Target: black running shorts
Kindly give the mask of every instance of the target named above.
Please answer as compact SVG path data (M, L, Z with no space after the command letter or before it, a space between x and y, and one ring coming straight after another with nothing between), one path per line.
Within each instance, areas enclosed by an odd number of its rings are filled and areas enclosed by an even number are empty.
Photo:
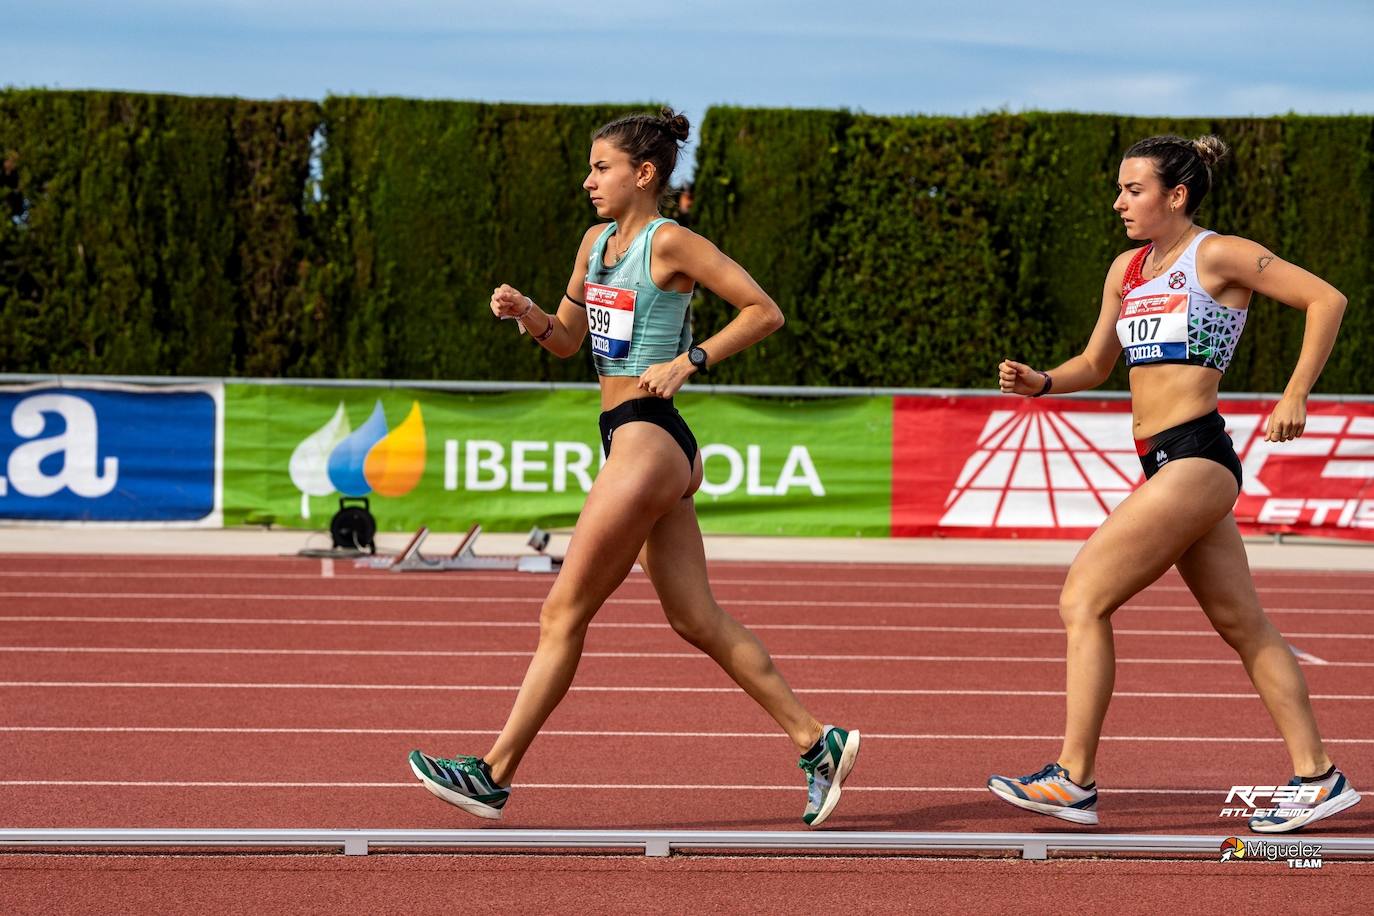
M600 414L600 427L603 449L608 458L611 452L613 432L619 427L629 422L638 421L650 422L668 432L683 450L691 467L694 463L698 450L698 446L694 436L670 398L645 397L632 399Z
M1242 466L1229 436L1225 431L1224 421L1217 410L1208 414L1163 431L1145 440L1135 439L1138 454L1147 480L1154 476L1162 466L1170 461L1192 457L1206 458L1222 465L1234 474L1239 492L1242 481Z

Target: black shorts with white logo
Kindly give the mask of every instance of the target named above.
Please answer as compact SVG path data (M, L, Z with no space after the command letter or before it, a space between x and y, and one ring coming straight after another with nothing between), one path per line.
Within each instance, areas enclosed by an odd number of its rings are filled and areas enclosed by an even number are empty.
M1218 411L1214 410L1208 414L1163 431L1146 440L1135 440L1145 478L1150 479L1168 462L1184 458L1199 457L1214 461L1230 470L1236 479L1238 491L1242 483L1242 465L1235 451L1233 443L1226 431L1224 421Z
M618 427L628 422L641 421L652 423L669 433L686 455L689 465L693 465L698 451L698 446L694 436L685 421L675 407L671 398L646 397L630 399L600 415L600 426L603 450L608 457L611 453L613 434Z

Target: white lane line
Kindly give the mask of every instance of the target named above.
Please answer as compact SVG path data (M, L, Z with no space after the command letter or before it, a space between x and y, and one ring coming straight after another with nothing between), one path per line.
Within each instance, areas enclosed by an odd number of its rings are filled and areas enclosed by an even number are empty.
M0 726L0 733L189 734L221 735L226 734L424 736L439 737L490 737L499 734L497 729L366 728L204 727L147 726L143 727L56 726ZM540 730L540 737L605 738L664 738L681 739L722 738L779 740L782 736L777 732L554 730ZM1061 741L1063 736L986 734L924 734L878 733L865 730L861 733L867 740L902 741ZM1149 736L1123 736L1103 735L1101 741L1157 743L1282 743L1281 737ZM1374 744L1374 738L1337 739L1323 738L1325 744Z
M231 618L58 615L0 615L0 622L20 622L147 623L164 625L170 623L344 626L448 627L471 628L538 628L538 620L488 621L456 620L367 620L311 618ZM828 624L768 624L744 620L750 630L825 632L898 632L923 633L1046 635L1063 638L1063 629L1058 627L959 627L955 626ZM1177 637L1216 639L1217 635L1214 630L1159 630L1118 628L1113 630L1116 636ZM1320 633L1301 632L1286 634L1292 638L1317 639L1374 640L1374 633ZM642 623L611 621L597 621L592 625L599 629L641 629L664 630L668 626L665 622Z
M1018 583L956 580L876 579L829 579L821 580L732 578L711 576L712 587L733 586L766 586L770 588L821 588L864 589L916 588L952 590L981 589L1021 592L1039 590L1058 593L1063 583ZM237 581L262 579L277 581L316 581L321 575L260 572L143 572L111 571L101 572L59 571L43 572L0 570L0 578L135 580L139 579L162 580L231 579ZM494 582L537 586L531 590L541 597L547 592L547 586L524 575L465 572L461 577L462 582ZM1279 593L1370 596L1369 588L1339 588L1268 586L1257 583L1257 590L1262 593ZM347 577L353 582L371 582L399 588L401 583L394 577L383 579L373 573ZM1191 594L1185 585L1152 585L1145 595L1161 592ZM406 585L442 585L448 588L452 580L427 578L404 580ZM626 581L630 586L650 586L648 579L635 576ZM332 569L334 562L331 558L322 558Z
M1289 643L1289 650L1301 661L1312 665L1325 666L1329 664L1327 661L1303 650Z
M0 681L0 688L134 689L293 690L419 691L428 693L443 692L516 692L520 685L379 684L294 683L276 682L179 682L107 681ZM1062 691L889 688L819 688L793 687L795 693L851 696L996 696L1019 697L1064 697ZM739 687L643 686L574 686L570 688L574 692L647 694L652 693L695 694L735 694L740 692ZM1176 698L1258 700L1258 694L1251 693L1135 691L1115 691L1114 698ZM1325 700L1374 700L1374 695L1354 694L1315 694L1310 698Z
M321 565L320 578L334 578L335 574L335 567L333 558L321 558Z
M0 591L0 598L14 598L34 600L76 600L80 599L201 602L210 601L328 603L486 605L491 604L533 604L543 600L538 596L380 595L336 594L118 592L79 592ZM997 610L1058 612L1057 603L922 602L918 601L870 601L759 599L728 599L726 603L734 607L901 609L930 610ZM1374 616L1373 609L1327 608L1266 608L1267 613L1314 613ZM1201 613L1195 605L1127 605L1121 609L1128 611L1183 611ZM604 606L661 606L658 598L631 598L611 597Z
M345 782L211 781L97 780L0 780L0 786L19 787L72 787L227 788L304 788L323 789L356 788L424 789L420 782ZM695 794L704 791L775 791L797 793L801 787L797 785L709 785L700 783L686 784L566 784L517 782L514 787L523 790L597 790L690 791ZM987 787L911 786L844 786L848 792L962 793L987 793ZM1102 790L1103 794L1187 795L1210 795L1218 793L1218 789L1111 788Z
M143 647L0 646L0 652L23 654L69 654L234 655L355 657L529 658L532 650L381 650L191 647L185 648ZM963 656L872 654L804 654L770 653L773 659L795 661L981 663L1065 663L1065 657L1013 656ZM581 658L638 659L678 659L710 662L710 658L699 652L641 652L583 651ZM1223 658L1117 658L1118 664L1187 665L1214 665L1231 666L1241 663L1238 657ZM1329 667L1374 667L1374 662L1333 662L1317 659L1311 663ZM1306 661L1316 658L1289 646L1300 659Z

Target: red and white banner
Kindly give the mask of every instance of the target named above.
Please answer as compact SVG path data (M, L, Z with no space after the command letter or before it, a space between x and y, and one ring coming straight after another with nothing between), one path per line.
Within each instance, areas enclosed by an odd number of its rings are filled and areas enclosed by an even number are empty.
M1131 434L1129 402L1124 400L922 396L894 398L892 526L893 536L1081 538L1089 535L1144 478ZM1265 424L1276 399L1222 400L1219 407L1244 468L1244 485L1235 507L1242 533L1291 533L1374 541L1374 403L1309 402L1306 431L1300 439L1285 443L1263 442Z

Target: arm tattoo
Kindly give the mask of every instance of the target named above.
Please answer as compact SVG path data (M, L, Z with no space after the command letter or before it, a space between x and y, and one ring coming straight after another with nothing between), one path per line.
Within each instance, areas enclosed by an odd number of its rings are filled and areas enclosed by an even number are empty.
M1257 262L1258 272L1262 273L1265 268L1274 260L1274 256L1269 255L1258 257Z

